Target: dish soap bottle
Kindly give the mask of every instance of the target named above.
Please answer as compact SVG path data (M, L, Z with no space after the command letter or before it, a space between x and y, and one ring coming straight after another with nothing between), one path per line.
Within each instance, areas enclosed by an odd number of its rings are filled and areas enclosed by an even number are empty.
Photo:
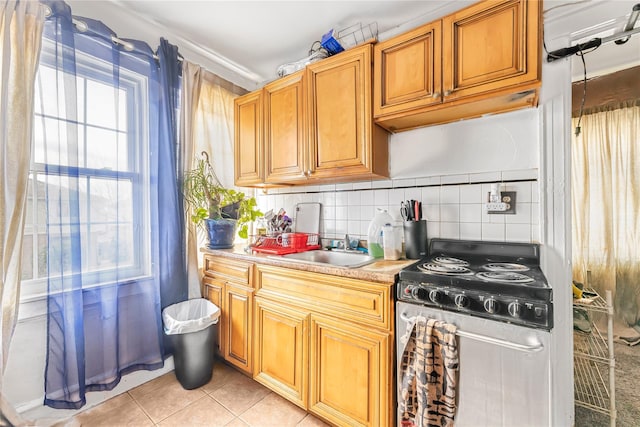
M393 219L386 210L377 207L377 212L371 221L368 228L368 247L369 255L376 258L380 258L384 256L383 243L383 228L386 224L393 225Z

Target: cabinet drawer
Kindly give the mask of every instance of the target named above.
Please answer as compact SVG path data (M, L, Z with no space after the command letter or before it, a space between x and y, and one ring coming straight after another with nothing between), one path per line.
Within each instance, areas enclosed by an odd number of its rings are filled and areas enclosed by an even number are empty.
M256 284L257 294L273 298L318 312L324 313L339 318L390 330L392 326L391 319L392 286L388 284L382 284L322 274L287 269L263 265L257 265Z
M205 255L204 260L204 273L207 275L217 277L221 280L231 280L237 283L247 285L250 283L251 271L252 264L244 262L215 256Z

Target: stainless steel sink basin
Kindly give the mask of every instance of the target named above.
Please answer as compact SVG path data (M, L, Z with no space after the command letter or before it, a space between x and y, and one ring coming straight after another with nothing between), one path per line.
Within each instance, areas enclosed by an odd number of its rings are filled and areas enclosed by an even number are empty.
M290 254L279 256L268 256L271 258L284 259L297 262L329 265L350 268L357 268L371 263L376 261L376 258L364 254L352 252L336 252L324 250L316 250Z

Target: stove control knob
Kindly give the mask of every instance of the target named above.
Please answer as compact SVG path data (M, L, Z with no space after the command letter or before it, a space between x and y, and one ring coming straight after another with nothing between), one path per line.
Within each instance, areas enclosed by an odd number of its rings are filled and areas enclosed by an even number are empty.
M428 292L426 289L419 287L414 287L411 292L412 297L417 300L427 300L429 296Z
M493 298L490 297L484 300L484 307L486 311L487 312L491 314L495 313L497 311L498 307L498 302Z
M455 305L459 308L465 308L469 306L470 305L470 301L468 297L466 295L462 294L457 294L454 299Z
M443 296L441 292L437 290L431 290L429 293L429 298L432 302L436 304L440 304L442 302L443 298Z
M515 318L520 318L522 314L522 304L516 301L512 302L508 305L508 311L511 316Z

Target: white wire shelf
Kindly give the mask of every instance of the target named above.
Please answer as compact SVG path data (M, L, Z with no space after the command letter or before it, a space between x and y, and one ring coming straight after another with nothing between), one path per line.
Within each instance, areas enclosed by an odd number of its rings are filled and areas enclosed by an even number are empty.
M605 363L609 363L609 348L607 344L607 339L602 334L595 324L591 324L592 331L589 333L574 331L574 355L580 357L588 358L588 359Z
M575 395L575 404L607 415L611 415L610 402L610 394L601 371L605 369L605 365L599 365L594 361L578 357L574 357Z

